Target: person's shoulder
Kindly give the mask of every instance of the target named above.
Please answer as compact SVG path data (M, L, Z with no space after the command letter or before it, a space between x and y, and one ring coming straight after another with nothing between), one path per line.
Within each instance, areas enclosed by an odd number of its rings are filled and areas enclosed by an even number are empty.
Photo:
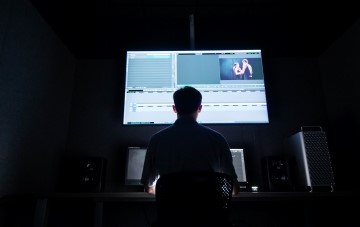
M207 126L203 125L198 125L204 129L202 130L204 130L213 135L220 138L225 138L221 133Z
M173 125L171 125L167 127L158 131L151 136L152 139L158 138L164 136L168 134L168 131L172 129L173 127Z

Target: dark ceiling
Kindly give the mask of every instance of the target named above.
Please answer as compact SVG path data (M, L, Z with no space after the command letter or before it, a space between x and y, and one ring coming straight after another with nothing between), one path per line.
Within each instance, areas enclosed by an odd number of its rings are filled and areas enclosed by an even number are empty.
M262 49L265 55L277 57L311 57L318 56L345 31L359 19L360 14L354 3L344 1L331 3L317 3L316 1L282 0L181 0L175 1L165 0L29 0L49 24L77 58L85 59L94 58L115 58L123 54L127 50L145 50L190 49L190 35L189 16L194 14L195 28L195 49Z

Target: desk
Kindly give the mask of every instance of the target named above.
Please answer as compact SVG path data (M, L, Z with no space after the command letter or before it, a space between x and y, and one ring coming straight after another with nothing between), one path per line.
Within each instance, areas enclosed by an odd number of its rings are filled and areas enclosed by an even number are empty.
M356 218L358 214L356 208L352 209L348 204L353 203L353 207L357 207L360 201L359 193L353 192L241 192L233 198L231 220L235 223L246 223L253 227L272 226L320 226L331 225L337 222L341 222L341 226L350 226L354 223L358 222ZM33 222L33 226L39 227L54 226L89 226L98 227L123 226L140 227L149 226L156 216L155 201L155 196L144 192L121 192L119 193L59 193L44 195L23 195L24 198L30 198L34 200L36 204ZM22 196L16 196L17 200Z
M264 201L295 200L311 200L325 198L340 198L359 197L358 193L354 192L241 192L233 197L233 202L246 201ZM113 193L110 192L106 193L57 193L45 195L31 195L34 197L41 199L90 199L95 201L132 202L155 202L155 196L145 192L115 192Z

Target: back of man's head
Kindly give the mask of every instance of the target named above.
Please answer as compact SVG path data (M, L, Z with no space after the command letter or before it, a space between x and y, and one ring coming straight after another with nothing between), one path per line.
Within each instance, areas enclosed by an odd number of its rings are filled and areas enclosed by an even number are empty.
M174 102L176 109L177 113L180 115L185 115L193 113L198 110L199 106L201 105L202 97L201 93L196 89L192 87L188 86L178 89L173 95Z

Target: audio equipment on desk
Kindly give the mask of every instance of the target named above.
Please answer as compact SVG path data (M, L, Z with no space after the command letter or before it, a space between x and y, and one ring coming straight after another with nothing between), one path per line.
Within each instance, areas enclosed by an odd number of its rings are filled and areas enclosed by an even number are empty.
M331 160L327 140L326 134L320 126L307 126L305 127L301 127L301 131L291 136L285 140L285 148L290 154L294 161L294 179L296 186L310 191L319 190L329 190L333 191L335 183Z
M280 191L284 192L288 191L292 191L292 178L290 173L289 164L290 166L289 161L287 157L277 156L271 156L263 158L262 162L263 166L263 173L265 177L266 181L264 185L266 191L270 191L275 192Z
M85 157L83 158L78 158L68 159L64 160L60 175L59 183L59 187L60 191L65 192L100 192L104 191L105 180L106 160L102 158L96 157Z

